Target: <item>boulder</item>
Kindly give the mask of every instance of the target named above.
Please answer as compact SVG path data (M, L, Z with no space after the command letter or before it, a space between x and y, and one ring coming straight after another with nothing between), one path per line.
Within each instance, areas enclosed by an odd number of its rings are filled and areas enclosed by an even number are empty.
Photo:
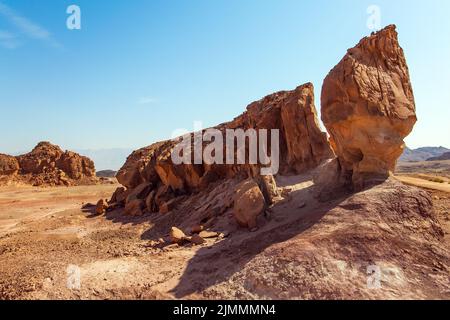
M108 206L105 200L101 199L97 202L96 207L96 214L100 215L105 214L107 209L108 209Z
M206 228L202 225L196 225L192 227L191 230L191 234L198 234L204 230Z
M199 235L197 234L195 234L187 238L187 240L194 244L199 245L200 245L204 243L205 243L205 239Z
M199 236L205 239L210 238L215 238L219 237L219 233L217 232L212 231L208 231L204 230L206 231L201 231L199 234Z
M178 228L174 227L172 227L170 231L170 238L172 243L181 244L187 239L187 238L183 231Z
M358 45L348 51L342 60L330 72L325 79L322 89L321 106L322 119L330 135L330 142L338 158L344 174L350 173L355 190L361 189L374 182L384 181L394 169L397 161L404 149L403 139L410 133L416 121L415 106L414 98L407 65L403 51L399 45L396 28L393 24L384 29L361 40Z
M265 208L265 200L263 195L257 183L252 179L248 179L238 185L235 191L233 214L239 225L253 229L257 224L256 220L259 215L264 212Z

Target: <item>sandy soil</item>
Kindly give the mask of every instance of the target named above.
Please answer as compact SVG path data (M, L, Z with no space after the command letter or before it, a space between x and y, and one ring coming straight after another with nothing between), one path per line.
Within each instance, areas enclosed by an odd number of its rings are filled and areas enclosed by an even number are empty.
M402 182L406 184L424 188L428 189L441 191L450 193L450 184L448 181L444 180L444 182L435 182L422 178L410 176L397 176L396 178Z
M397 287L378 293L351 288L346 292L337 292L330 279L329 286L322 292L315 292L314 282L328 280L328 273L322 274L327 263L332 266L338 275L355 279L356 287L365 285L365 271L355 264L351 269L345 269L347 262L330 257L318 262L311 253L317 250L313 244L316 238L319 245L325 243L314 232L313 226L329 210L310 198L311 180L300 176L280 179L279 186L290 189L292 195L273 210L270 222L254 233L239 228L225 237L210 239L202 246L155 245L153 233L154 223L152 217L132 218L124 217L120 210L101 216L81 210L81 204L108 197L116 185L40 189L28 187L0 189L0 299L122 299L225 298L229 299L297 297L306 298L373 298L450 297L445 270L448 266L436 262L436 266L412 280L423 284L419 292L412 292L405 284L401 269L386 262L391 271L389 277ZM449 247L449 221L450 195L442 191L433 191L435 204L439 212L438 216L446 232L444 243ZM274 284L269 276L263 284L258 276L263 272L271 275L272 263L283 269L274 275L284 274L285 278ZM339 240L354 248L363 240L339 235ZM339 230L331 220L325 223L330 232L336 234ZM440 249L432 249L425 256L439 257L442 253ZM289 283L297 283L294 287L303 289L301 295L291 291ZM402 295L398 294L398 285L406 288ZM345 222L346 228L352 229L352 220ZM395 256L399 265L404 258ZM415 257L414 248L410 248L411 257ZM417 270L429 270L417 264ZM305 276L298 279L298 269ZM326 258L330 253L324 252Z
M12 230L18 230L27 223L71 209L79 209L83 203L92 202L96 203L101 198L108 198L118 185L116 184L106 184L102 185L82 186L68 187L40 188L28 186L18 186L0 187L0 235Z
M415 174L419 173L424 174L429 174L437 176L444 176L450 179L450 160L441 160L439 161L432 161L410 162L398 162L396 170L396 174L400 175Z

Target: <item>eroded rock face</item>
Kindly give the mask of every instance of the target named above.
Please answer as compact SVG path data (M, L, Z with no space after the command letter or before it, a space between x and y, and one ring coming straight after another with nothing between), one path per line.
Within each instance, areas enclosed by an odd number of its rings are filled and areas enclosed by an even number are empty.
M15 175L18 171L20 167L18 162L16 158L12 156L1 154L0 155L0 176L13 175Z
M276 186L273 177L260 178L260 165L248 164L248 158L245 164L185 164L177 165L173 163L171 155L178 141L170 140L157 143L133 152L119 171L116 176L119 182L126 187L128 192L139 189L145 184L151 184L151 188L147 189L136 197L145 201L148 212L154 212L159 210L165 212L170 209L171 200L183 194L199 192L205 190L212 184L225 179L237 178L243 180L249 177L255 178L259 181L269 204L277 197ZM320 131L314 101L314 89L312 84L308 83L290 91L277 92L249 105L246 112L232 121L215 127L225 138L227 129L253 129L257 131L263 129L279 129L279 172L284 174L295 173L302 173L316 167L325 160L333 157L333 153L329 145L326 134ZM203 148L207 147L208 142L203 142ZM247 158L249 145L247 142L246 147ZM190 134L193 142L195 134ZM238 152L234 150L235 160ZM272 153L269 146L268 154ZM224 156L226 151L224 143Z
M95 169L93 161L86 157L70 151L62 151L59 147L48 142L41 142L29 153L15 157L0 155L0 175L7 175L9 179L24 183L29 183L37 186L48 185L63 185L88 184L96 182Z
M361 40L357 46L349 50L343 59L331 71L325 79L322 90L321 107L322 119L331 137L330 142L338 158L343 171L351 173L353 184L356 189L360 189L372 181L385 179L389 176L389 172L394 170L396 161L402 153L404 148L403 140L411 131L416 121L415 104L408 69L403 51L399 45L395 26L391 25L380 31Z

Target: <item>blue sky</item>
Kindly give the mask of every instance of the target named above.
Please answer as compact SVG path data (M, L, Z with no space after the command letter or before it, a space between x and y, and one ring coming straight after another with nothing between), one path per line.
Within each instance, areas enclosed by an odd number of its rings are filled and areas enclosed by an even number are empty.
M132 0L71 0L0 0L0 110L2 119L0 129L0 153L11 153L31 149L38 141L49 140L68 149L137 148L168 137L177 127L192 130L193 121L202 121L205 126L215 125L229 120L243 112L247 104L275 91L293 88L310 80L316 86L316 105L320 110L320 88L327 73L360 38L369 34L367 8L374 3L381 9L381 25L397 24L401 44L406 53L415 92L419 121L407 142L409 146L442 145L450 147L450 19L450 1L363 1L359 0L317 1L293 0ZM66 9L71 3L81 7L81 30L67 30L66 25Z

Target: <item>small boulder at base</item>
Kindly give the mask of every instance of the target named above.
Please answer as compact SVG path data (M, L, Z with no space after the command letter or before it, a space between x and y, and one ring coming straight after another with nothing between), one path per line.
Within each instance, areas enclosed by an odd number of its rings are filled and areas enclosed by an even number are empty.
M235 218L239 224L244 227L253 228L257 226L256 220L259 215L264 212L265 206L265 200L263 195L257 183L252 179L248 179L238 185L236 189L234 200L234 206L233 213Z
M170 233L170 238L172 243L181 244L186 240L186 236L183 231L178 228L174 227L172 227Z
M199 235L197 234L192 235L191 237L187 238L190 242L197 245L201 245L201 244L205 243L205 239Z
M102 199L101 199L97 202L96 209L96 214L100 215L105 214L108 207L107 203Z
M206 228L202 225L196 225L192 227L191 230L191 234L198 234L204 230Z
M199 234L200 237L205 238L215 238L219 237L219 233L212 231L201 231Z

